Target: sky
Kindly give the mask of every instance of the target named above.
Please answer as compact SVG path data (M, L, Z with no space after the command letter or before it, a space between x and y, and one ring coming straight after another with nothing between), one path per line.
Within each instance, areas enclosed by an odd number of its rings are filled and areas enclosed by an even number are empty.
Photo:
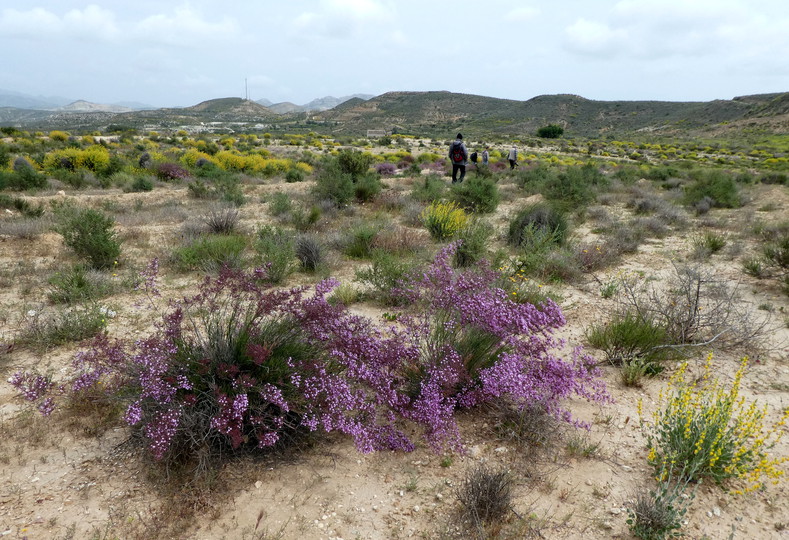
M533 0L518 1L344 0L222 0L157 1L0 0L0 89L38 96L58 96L97 103L137 102L156 107L189 106L213 98L238 97L304 104L318 97L363 94L379 95L391 91L448 91L519 100L546 94L574 94L597 100L708 101L752 94L789 91L789 2L785 0Z

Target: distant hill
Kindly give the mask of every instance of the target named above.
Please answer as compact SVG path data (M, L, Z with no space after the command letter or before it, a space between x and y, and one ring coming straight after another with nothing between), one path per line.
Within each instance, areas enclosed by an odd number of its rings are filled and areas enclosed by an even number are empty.
M79 100L58 108L56 110L64 112L114 112L118 113L125 112L129 112L133 110L132 108L115 105L96 104L82 100Z
M418 133L445 135L463 129L481 133L507 135L534 134L539 127L549 124L560 124L568 135L596 137L617 133L640 132L660 132L670 134L733 122L755 114L773 116L781 113L787 94L756 96L734 100L718 100L710 102L618 101L597 101L567 94L538 96L526 101L519 101L440 91L427 92L391 92L351 106L338 107L320 114L315 118L334 124L336 132L359 133L371 129L391 129L397 125Z
M117 108L81 102L49 111L4 107L0 107L0 124L27 128L100 130L110 126L151 130L183 129L191 131L233 132L256 129L291 132L311 131L359 136L371 129L381 129L446 138L461 130L480 137L489 136L516 137L534 135L539 127L549 124L561 124L567 137L610 137L642 134L651 136L738 136L744 133L789 133L789 93L763 94L706 102L624 101L597 101L570 94L544 95L521 101L442 91L416 92L388 92L376 97L349 97L329 110L305 112L300 106L287 102L263 107L261 103L234 97L208 100L189 107L117 112ZM328 97L313 101L311 106L325 106L331 103Z
M358 100L365 101L375 96L364 94L353 94L353 95L337 98L330 96L315 99L304 105L299 105L289 102L272 103L270 100L264 98L256 101L258 103L267 107L273 112L280 114L287 114L300 112L317 111L325 111L336 107L350 100Z

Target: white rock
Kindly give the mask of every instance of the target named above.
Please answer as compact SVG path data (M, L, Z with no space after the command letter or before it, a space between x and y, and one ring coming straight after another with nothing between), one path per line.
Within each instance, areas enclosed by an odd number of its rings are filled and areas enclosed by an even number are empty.
M508 451L508 448L504 447L499 447L495 449L494 450L495 453L500 453L500 454L509 452Z
M719 517L721 516L721 509L717 506L713 508L712 512L714 516Z

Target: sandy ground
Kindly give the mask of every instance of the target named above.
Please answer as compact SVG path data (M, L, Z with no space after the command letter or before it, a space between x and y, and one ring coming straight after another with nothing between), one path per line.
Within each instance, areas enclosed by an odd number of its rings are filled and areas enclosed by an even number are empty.
M621 385L617 368L603 367L603 374L615 403L603 406L579 401L569 404L576 417L591 422L590 432L558 429L546 451L527 451L496 436L494 413L483 409L462 414L459 421L466 445L465 454L439 455L422 446L412 453L357 454L350 440L331 436L296 456L242 459L228 464L219 474L229 480L220 489L175 496L159 473L152 474L124 444L129 430L115 424L103 432L56 414L46 420L30 412L6 382L0 383L0 536L7 538L139 538L238 539L242 538L331 539L465 538L457 529L457 489L469 470L481 464L510 469L514 479L514 517L501 528L521 527L506 537L577 538L629 538L626 507L636 491L652 484L636 407L639 398L650 412L667 378L647 379L642 388L627 388ZM55 233L45 233L32 240L0 233L0 372L3 382L16 370L34 367L61 376L79 346L67 346L48 351L4 347L24 325L25 313L45 302L47 277L72 260ZM769 406L768 418L774 421L789 404L789 331L786 321L789 299L772 283L751 278L742 273L739 256L726 251L711 258L718 275L739 283L745 299L755 308L769 305L774 319L745 379L743 394ZM789 496L786 482L738 498L711 484L697 487L684 530L690 538L789 539ZM85 204L130 208L140 199L144 210L117 214L128 257L138 265L154 255L163 255L179 241L181 223L200 212L200 206L187 200L184 188L159 187L149 194L125 194L118 191L68 192ZM585 328L611 314L614 300L600 298L600 286L625 268L659 276L673 260L687 258L692 234L685 233L647 242L624 262L572 286L557 286L568 323L562 334L573 344L582 344ZM708 218L733 237L744 232L753 219L780 220L789 215L789 196L784 188L762 186L743 210L713 212ZM142 336L150 328L151 314L131 309L136 295L128 293L105 300L119 315L110 322L109 332L126 337ZM251 202L240 209L247 228L271 219L261 198L273 190L292 190L297 199L309 184L271 184L246 186ZM719 377L732 378L742 352L717 352L714 366ZM194 284L194 278L165 274L162 285L168 294L180 295ZM493 220L499 227L523 200L516 198L504 202ZM788 436L773 451L779 455L789 456ZM383 311L374 306L359 306L364 315L375 317ZM352 267L337 266L340 279L352 278ZM693 369L700 367L707 350L691 358ZM761 213L759 201L771 201L771 211ZM391 188L411 182L397 178L388 182ZM58 198L56 194L41 194L38 199ZM6 225L16 217L0 216ZM296 275L291 284L308 278Z

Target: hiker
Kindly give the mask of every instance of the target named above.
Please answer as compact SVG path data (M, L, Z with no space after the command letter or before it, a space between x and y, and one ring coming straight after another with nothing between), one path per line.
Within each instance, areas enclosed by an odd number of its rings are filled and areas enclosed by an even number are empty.
M508 160L510 165L510 169L513 170L517 165L517 149L514 144L513 146L508 153Z
M452 165L452 183L459 183L463 181L465 175L467 162L469 155L467 150L463 142L463 137L461 133L458 133L456 138L450 146L448 155ZM458 171L460 171L460 175L458 180Z
M489 147L485 147L484 151L482 153L482 165L487 166L489 162Z

